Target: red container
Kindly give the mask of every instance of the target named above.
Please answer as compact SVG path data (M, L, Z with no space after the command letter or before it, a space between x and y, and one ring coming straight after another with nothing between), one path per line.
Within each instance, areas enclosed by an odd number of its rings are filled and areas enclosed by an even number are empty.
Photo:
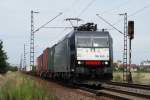
M49 48L46 48L43 52L43 69L44 71L48 71L48 56Z
M39 55L41 56L37 57L37 62L36 69L37 75L40 75L40 73L42 70L43 62L42 64L43 56L44 55Z

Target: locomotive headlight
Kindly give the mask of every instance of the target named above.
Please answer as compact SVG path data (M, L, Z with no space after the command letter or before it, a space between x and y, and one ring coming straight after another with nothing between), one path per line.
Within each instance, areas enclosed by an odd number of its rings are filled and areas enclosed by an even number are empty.
M81 64L81 61L78 61L78 64Z
M76 70L72 69L70 70L73 72Z
M105 64L108 65L108 61L105 61Z

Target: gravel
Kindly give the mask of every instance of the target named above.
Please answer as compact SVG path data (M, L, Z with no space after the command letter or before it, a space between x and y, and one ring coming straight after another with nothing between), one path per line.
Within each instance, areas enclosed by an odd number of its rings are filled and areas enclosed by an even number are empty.
M69 88L56 83L51 81L43 80L42 80L38 78L36 78L36 79L38 83L38 84L43 85L48 89L50 89L48 90L52 92L51 93L59 98L59 100L108 100L108 98L104 98L104 97L97 96L94 94L78 89L73 88Z

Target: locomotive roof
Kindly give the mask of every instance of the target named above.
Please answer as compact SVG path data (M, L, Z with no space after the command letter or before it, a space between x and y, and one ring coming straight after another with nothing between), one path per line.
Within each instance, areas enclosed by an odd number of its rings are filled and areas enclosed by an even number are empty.
M67 38L69 38L73 35L82 33L81 34L81 35L85 33L87 34L91 34L91 35L95 33L95 34L98 33L102 35L100 36L107 36L111 37L108 31L80 31L74 30L70 32L66 35L54 45L52 47L58 44L62 41Z
M104 36L109 35L109 32L107 31L79 31L73 30L75 31L72 31L69 33L64 37L63 37L62 41L63 40L66 38L70 38L72 35L77 34L82 34L80 35L85 34L91 34L91 35L99 33L100 34L103 36L104 34Z

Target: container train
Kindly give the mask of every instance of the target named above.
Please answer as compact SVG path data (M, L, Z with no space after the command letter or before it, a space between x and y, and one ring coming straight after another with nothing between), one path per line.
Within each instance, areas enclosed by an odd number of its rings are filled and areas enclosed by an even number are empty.
M81 82L91 80L108 81L112 79L112 73L113 53L113 43L112 38L108 31L102 30L103 31L98 31L97 29L97 25L93 23L86 23L86 24L76 27L60 41L56 44L51 47L45 49L42 54L38 57L37 56L36 74L40 76L40 77L44 77L54 79L59 79L73 82L76 81Z

